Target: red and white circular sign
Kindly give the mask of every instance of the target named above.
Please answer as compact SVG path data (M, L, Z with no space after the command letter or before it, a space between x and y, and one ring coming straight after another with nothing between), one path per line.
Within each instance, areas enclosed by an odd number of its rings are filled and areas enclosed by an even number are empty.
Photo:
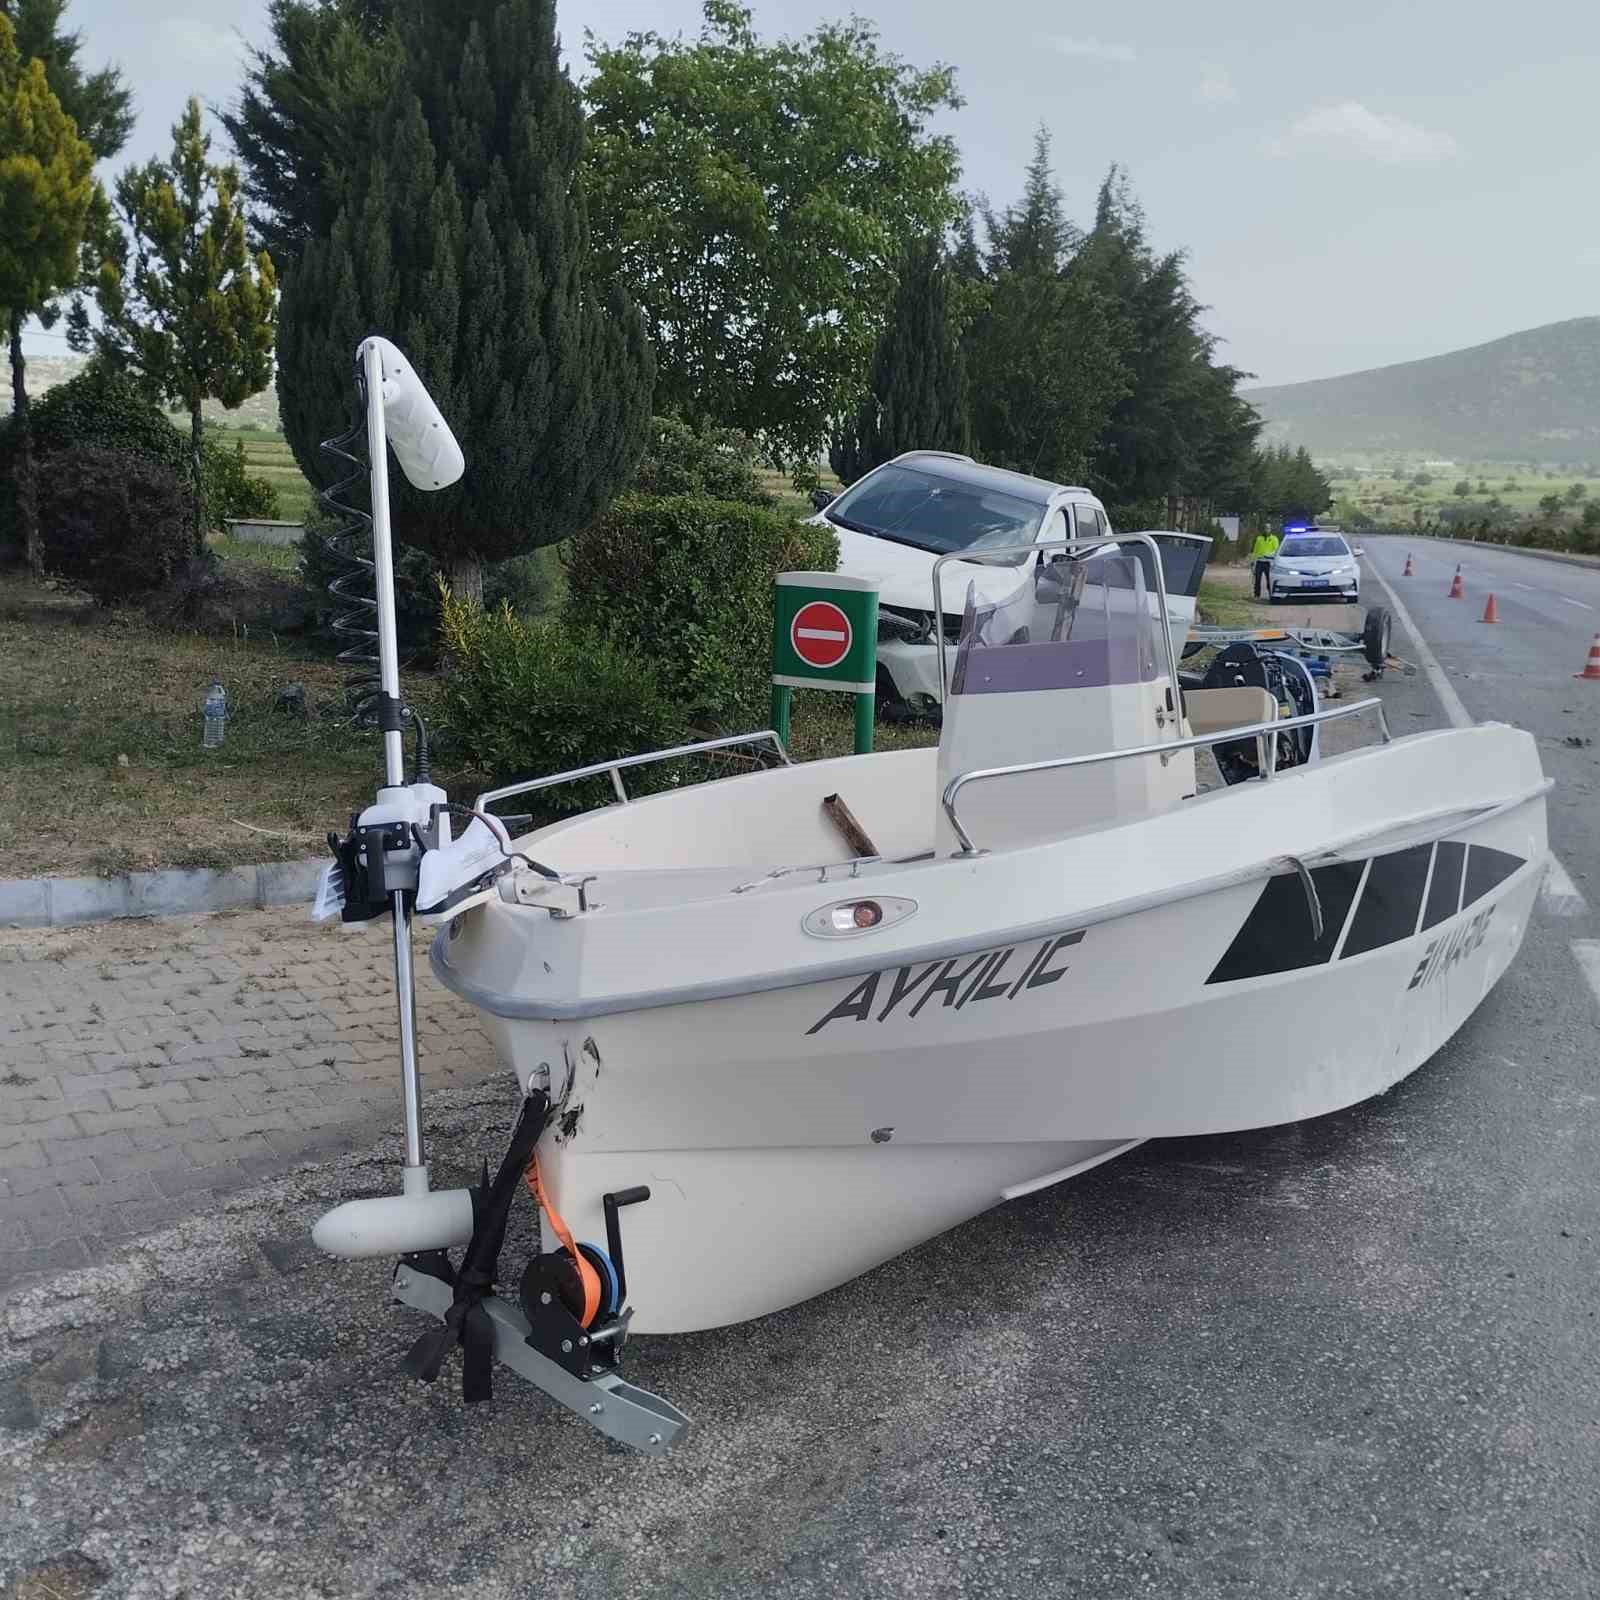
M852 637L850 621L844 612L832 602L811 601L799 609L791 624L791 642L796 655L807 664L819 670L837 666L849 653Z

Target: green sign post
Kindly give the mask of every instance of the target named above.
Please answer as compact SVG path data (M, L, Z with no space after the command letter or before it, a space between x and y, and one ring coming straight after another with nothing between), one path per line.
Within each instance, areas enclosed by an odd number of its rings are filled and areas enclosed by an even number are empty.
M875 701L878 585L874 580L823 572L790 572L777 575L774 602L772 717L774 730L788 747L792 690L797 687L847 692L855 695L855 749L858 755L872 750Z

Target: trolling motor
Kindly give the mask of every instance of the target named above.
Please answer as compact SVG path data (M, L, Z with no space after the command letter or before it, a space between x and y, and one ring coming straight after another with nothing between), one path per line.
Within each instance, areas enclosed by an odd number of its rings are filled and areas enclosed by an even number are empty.
M359 345L356 358L357 416L349 430L323 446L352 468L323 498L345 520L334 545L348 570L329 588L348 607L334 627L350 643L338 659L354 670L347 684L354 721L382 731L385 782L343 835L327 836L333 857L319 879L311 915L359 926L392 915L405 1148L400 1195L349 1201L319 1218L312 1237L324 1251L350 1258L398 1255L393 1296L441 1321L413 1345L404 1369L430 1383L458 1345L463 1357L463 1397L470 1403L491 1398L493 1362L505 1363L609 1436L649 1453L664 1453L689 1423L681 1412L616 1375L630 1320L618 1209L650 1198L644 1186L604 1196L608 1249L575 1242L543 1188L536 1147L553 1114L548 1093L531 1088L497 1173L468 1189L431 1190L421 1128L412 935L413 916L440 921L495 893L497 880L518 860L557 883L559 875L513 850L505 820L452 804L431 778L426 725L400 693L388 472L390 448L412 486L430 492L456 483L466 467L460 447L410 364L390 341L372 336ZM524 1182L551 1220L563 1249L538 1255L523 1274L518 1307L493 1293L511 1204ZM371 513L361 510L348 498L365 475L370 481ZM416 764L407 780L403 736L415 730ZM451 814L470 818L459 839L452 839ZM370 528L371 559L356 547ZM365 433L367 461L353 452Z

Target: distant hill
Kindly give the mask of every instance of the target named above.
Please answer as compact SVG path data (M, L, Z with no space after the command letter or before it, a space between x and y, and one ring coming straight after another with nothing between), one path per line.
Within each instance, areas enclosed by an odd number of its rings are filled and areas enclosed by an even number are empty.
M279 416L275 386L270 387L250 398L240 407L231 411L214 402L205 402L203 413L207 420L224 426L265 428L274 431L279 430ZM86 358L81 356L47 357L28 356L26 365L27 387L30 397L36 399L75 376L86 365ZM5 365L0 377L0 416L8 415L12 409L9 365ZM188 425L186 416L182 420L184 428Z
M1268 438L1307 446L1313 453L1422 452L1455 460L1569 463L1600 462L1600 319L1599 315L1555 323L1440 356L1321 380L1241 391L1269 422Z

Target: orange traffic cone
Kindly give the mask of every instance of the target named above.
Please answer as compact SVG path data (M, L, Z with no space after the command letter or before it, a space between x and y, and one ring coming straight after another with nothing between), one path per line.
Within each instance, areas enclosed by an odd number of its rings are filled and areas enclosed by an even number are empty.
M1484 623L1498 623L1496 596L1491 592L1488 597L1484 613L1480 620Z
M1454 599L1462 598L1464 592L1460 566L1458 563L1447 597Z
M1584 669L1581 673L1574 675L1575 678L1600 681L1600 634L1596 634L1591 644Z
M1403 571L1401 577L1409 577L1414 575L1411 555L1408 553Z

